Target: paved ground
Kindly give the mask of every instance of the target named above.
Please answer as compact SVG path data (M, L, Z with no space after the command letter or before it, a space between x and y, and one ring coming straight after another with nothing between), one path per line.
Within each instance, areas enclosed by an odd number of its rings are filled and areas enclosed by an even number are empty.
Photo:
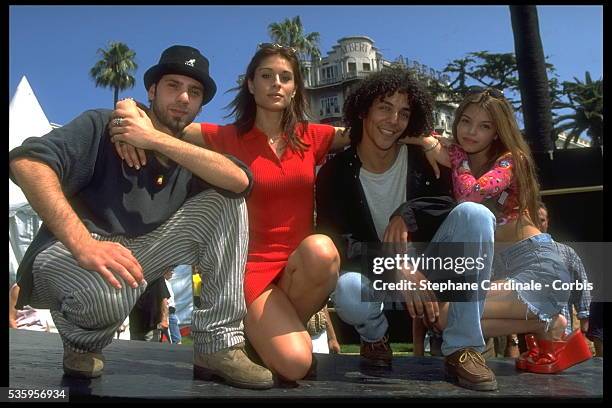
M442 359L434 357L396 357L391 370L372 370L362 366L358 356L317 354L318 366L317 379L300 381L294 387L284 386L262 391L241 390L221 383L192 380L192 346L117 340L105 349L106 364L104 376L93 380L81 380L64 377L61 366L62 350L60 335L10 329L9 386L13 388L66 388L69 392L71 401L101 399L236 399L310 399L314 398L358 400L399 399L422 399L441 398L453 400L476 399L601 399L603 395L603 359L595 358L555 375L540 375L515 371L513 359L499 358L488 361L497 376L499 390L495 392L479 392L463 389L444 380Z

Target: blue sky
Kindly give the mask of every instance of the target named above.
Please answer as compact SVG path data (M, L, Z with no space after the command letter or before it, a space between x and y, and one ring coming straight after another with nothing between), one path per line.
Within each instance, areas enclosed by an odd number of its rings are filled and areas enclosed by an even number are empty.
M52 122L64 124L86 109L112 106L112 90L103 88L96 88L88 73L98 58L97 49L104 47L111 41L122 41L136 52L137 71L135 88L122 92L121 97L129 96L147 102L142 77L149 67L156 64L163 49L174 44L186 44L200 49L211 61L211 75L217 83L218 91L213 101L206 106L196 120L226 123L224 106L232 100L233 94L225 92L235 86L237 77L243 73L258 43L268 41L267 25L300 14L306 32L318 31L321 36L320 48L324 56L340 38L353 35L368 35L386 59L394 59L400 55L441 71L451 61L474 51L515 52L508 6L278 6L9 6L9 100L21 77L26 75L48 119ZM545 53L556 68L561 81L577 77L583 80L585 71L589 70L595 80L603 74L603 6L538 6L541 35Z

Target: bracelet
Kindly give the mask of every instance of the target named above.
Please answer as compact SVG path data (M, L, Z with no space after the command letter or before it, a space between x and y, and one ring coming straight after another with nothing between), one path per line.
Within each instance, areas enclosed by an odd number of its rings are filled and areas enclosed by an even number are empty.
M435 144L434 144L430 147L426 149L423 149L423 152L426 153L434 149L440 144L440 140L437 140Z

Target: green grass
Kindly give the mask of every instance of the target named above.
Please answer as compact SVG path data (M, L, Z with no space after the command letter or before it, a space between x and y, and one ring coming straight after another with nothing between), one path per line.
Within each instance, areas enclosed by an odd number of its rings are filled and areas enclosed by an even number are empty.
M413 355L413 343L390 343L394 356L409 356ZM340 344L341 354L353 354L358 355L360 350L360 344Z

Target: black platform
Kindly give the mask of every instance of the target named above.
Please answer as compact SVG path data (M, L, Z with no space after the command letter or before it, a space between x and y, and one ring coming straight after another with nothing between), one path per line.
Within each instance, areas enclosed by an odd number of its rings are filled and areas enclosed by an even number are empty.
M61 364L63 350L59 335L21 330L10 329L9 386L13 388L69 388L70 401L113 398L162 399L219 399L223 398L266 399L308 399L317 398L363 400L420 398L471 399L548 399L552 398L573 399L603 399L603 359L595 358L555 375L540 375L515 371L513 359L492 359L487 362L496 374L500 390L493 392L477 392L461 388L444 380L442 358L430 357L395 357L392 370L374 370L361 366L359 356L317 354L318 366L317 379L300 381L296 387L285 386L261 391L238 389L221 383L192 380L192 346L116 340L104 350L106 361L104 376L93 380L82 380L64 377Z

